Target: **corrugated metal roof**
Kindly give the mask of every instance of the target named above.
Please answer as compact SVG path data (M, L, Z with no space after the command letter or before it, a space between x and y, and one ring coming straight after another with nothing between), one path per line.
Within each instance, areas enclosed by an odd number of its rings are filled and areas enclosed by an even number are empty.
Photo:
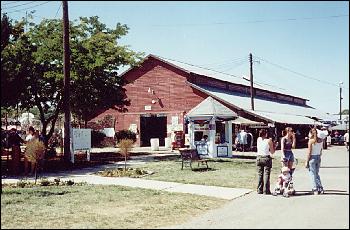
M323 114L319 111L313 108L272 101L256 98L254 100L254 112L251 108L251 100L249 96L240 95L234 94L230 91L227 91L211 87L205 86L200 86L188 83L193 87L213 97L223 101L235 107L240 108L251 114L259 116L267 120L275 121L279 123L296 124L310 124L308 125L320 124L307 117L315 117L319 118L323 115L326 116L326 114Z
M237 84L239 84L250 87L250 81L246 80L242 77L236 76L231 74L225 73L218 71L213 70L203 67L201 67L187 63L182 62L162 57L157 56L152 54L151 56L158 58L178 67L187 72L195 73L196 74L205 76L232 83ZM254 82L254 88L256 88L283 94L293 96L294 94L294 97L302 98L304 97L298 96L287 90L283 89L276 90L276 87L273 87L266 84L263 86Z

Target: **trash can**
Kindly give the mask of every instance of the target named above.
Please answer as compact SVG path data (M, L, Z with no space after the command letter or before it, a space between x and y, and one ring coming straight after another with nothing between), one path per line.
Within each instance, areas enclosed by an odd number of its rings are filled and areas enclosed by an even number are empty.
M171 149L171 138L167 137L166 139L165 137L165 148L169 149L170 147Z
M154 151L158 151L159 149L159 138L151 138L150 140L151 146L151 150Z

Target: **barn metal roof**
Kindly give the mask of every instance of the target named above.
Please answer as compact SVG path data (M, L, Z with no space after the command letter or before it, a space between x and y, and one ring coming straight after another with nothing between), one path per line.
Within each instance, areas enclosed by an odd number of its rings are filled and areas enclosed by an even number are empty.
M251 110L251 100L249 96L239 95L235 94L230 91L227 91L207 86L200 86L188 83L193 87L217 99L227 103L237 108L242 109L248 113L272 122L284 123L289 124L301 124L312 125L316 124L319 125L320 123L308 117L313 117L320 118L327 115L313 108L305 106L300 106L263 99L255 98L254 101L254 110Z

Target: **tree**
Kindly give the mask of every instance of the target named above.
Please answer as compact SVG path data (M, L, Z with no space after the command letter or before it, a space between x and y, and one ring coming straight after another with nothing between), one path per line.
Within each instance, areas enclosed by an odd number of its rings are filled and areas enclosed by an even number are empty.
M9 36L9 42L5 47L8 29L2 35L2 45L3 49L1 53L2 64L1 85L2 90L1 99L3 106L13 106L19 102L21 109L27 109L35 107L39 110L39 115L42 125L42 133L47 141L52 135L56 121L63 105L63 54L62 21L57 19L44 19L37 25L30 23L30 30L24 34L23 26L23 22L12 25L10 20L7 20L9 24L8 28L18 28L14 31L22 31L19 36ZM122 86L124 84L116 72L121 65L136 65L143 54L131 51L127 46L120 46L116 40L127 34L129 27L118 23L114 29L109 29L95 17L88 18L82 17L79 23L70 22L71 72L71 111L86 121L98 111L116 105L115 109L123 109L127 102Z
M349 115L349 110L348 109L344 109L341 114L344 115Z
M126 165L127 159L131 150L133 147L134 141L130 139L123 139L118 142L117 143L117 147L121 148L120 149L120 154L124 156L124 173L126 170Z
M88 18L84 17L80 18L80 24L74 27L76 31L73 39L72 50L72 70L80 77L74 79L71 87L74 91L71 98L72 104L72 112L85 121L85 126L87 125L87 121L96 116L101 111L113 107L118 110L123 110L125 105L129 105L123 88L124 82L118 76L117 71L120 66L137 64L136 59L141 59L142 54L133 52L126 46L118 45L117 41L121 36L126 35L128 31L128 27L118 23L115 29L110 29L104 24L99 21L97 16Z

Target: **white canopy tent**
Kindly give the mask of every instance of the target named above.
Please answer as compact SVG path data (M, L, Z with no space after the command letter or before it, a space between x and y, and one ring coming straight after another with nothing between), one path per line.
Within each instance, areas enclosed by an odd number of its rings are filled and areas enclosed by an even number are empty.
M191 110L189 112L186 117L189 121L188 131L190 139L190 148L196 148L200 145L207 145L207 152L210 157L232 157L232 120L234 120L238 117L237 114L216 100L211 97L208 97ZM218 136L216 124L216 121L223 121L225 129L224 132L224 137ZM203 144L203 140L198 140L196 133L202 134L201 137L207 135L208 139Z

